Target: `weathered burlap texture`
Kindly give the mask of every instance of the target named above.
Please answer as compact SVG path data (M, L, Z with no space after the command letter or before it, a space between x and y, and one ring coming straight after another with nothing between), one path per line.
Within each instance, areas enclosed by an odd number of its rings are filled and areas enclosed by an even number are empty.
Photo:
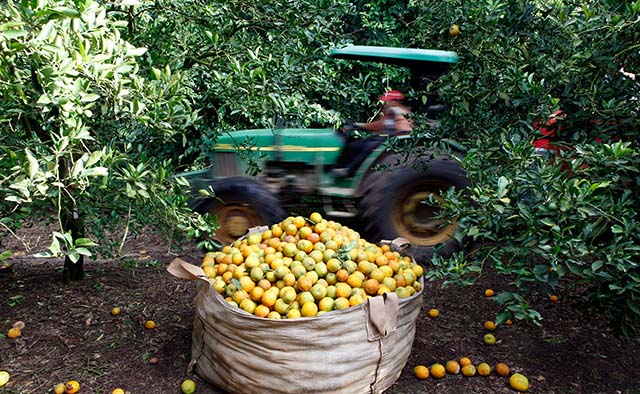
M381 393L397 380L410 354L415 334L416 322L422 300L422 290L410 298L398 299L395 293L371 298L361 305L315 317L277 320L256 317L228 304L213 288L201 268L176 258L169 267L168 271L178 278L199 281L196 300L191 362L189 368L193 367L200 377L231 393L243 394L286 393L294 394L309 393L346 394Z

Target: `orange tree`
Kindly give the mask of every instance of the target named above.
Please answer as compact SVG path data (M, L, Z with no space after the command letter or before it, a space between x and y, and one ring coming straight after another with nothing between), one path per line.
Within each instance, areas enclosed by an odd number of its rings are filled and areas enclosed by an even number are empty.
M69 281L83 278L83 257L92 255L100 238L104 250L118 251L131 230L150 221L174 223L196 234L208 228L202 218L191 215L180 192L184 186L170 179L171 162L155 155L157 146L180 146L181 129L197 124L198 117L180 84L180 75L171 73L170 68L154 69L149 80L138 75L138 59L146 50L132 45L121 38L120 30L127 24L109 18L105 8L92 0L77 0L71 3L60 0L9 2L0 7L0 89L3 99L0 105L0 232L12 235L25 219L56 223L48 250L40 252L36 256L65 258L64 277ZM123 235L110 246L105 232L116 229ZM5 260L12 252L0 250Z
M444 279L444 283L471 283L488 264L513 280L514 287L495 298L503 306L497 321L514 318L538 321L541 317L530 305L530 291L556 292L559 286L609 315L615 325L629 334L639 323L640 272L637 265L639 237L638 200L638 86L640 29L638 19L640 1L512 0L422 2L390 0L364 1L329 0L261 3L239 0L212 5L190 0L172 1L136 1L134 6L112 10L111 15L130 22L125 33L128 40L149 49L142 64L149 69L158 61L181 71L207 127L189 129L187 154L204 158L216 134L230 128L274 126L279 117L290 125L335 124L341 115L364 120L380 90L392 84L416 99L436 99L450 109L439 117L439 127L428 130L429 138L455 140L466 150L463 164L474 184L467 198L451 194L445 207L448 217L458 217L458 238L477 240L472 254L459 254L449 259L435 257L430 275ZM400 70L367 64L347 65L325 60L330 47L347 43L455 50L460 56L459 64L437 81L426 80L423 89L411 90L409 75ZM557 156L536 155L532 143L542 136L533 126L561 108L566 115L555 141ZM422 120L415 105L416 123Z
M463 163L473 183L468 199L449 194L447 209L449 217L458 217L458 238L476 240L473 253L459 254L449 259L434 258L430 277L443 279L445 283L471 284L488 265L512 279L513 287L494 298L503 306L496 322L512 318L540 321L541 317L531 306L530 294L534 288L550 294L561 290L584 301L587 305L607 314L614 326L626 334L637 333L640 321L640 247L639 187L640 161L637 142L640 83L640 1L526 1L516 0L458 1L426 2L368 2L360 7L361 18L369 28L361 39L373 43L457 50L461 61L451 72L429 86L439 92L439 100L449 106L449 112L441 117L437 135L455 138L467 148ZM533 124L545 121L559 109L566 117L557 121L549 152L543 155L534 152L533 143L542 137ZM395 14L389 21L387 10Z

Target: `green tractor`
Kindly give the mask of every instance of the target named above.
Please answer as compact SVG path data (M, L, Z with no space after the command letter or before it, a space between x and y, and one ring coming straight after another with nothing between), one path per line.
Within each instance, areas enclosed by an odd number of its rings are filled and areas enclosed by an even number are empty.
M411 242L413 255L420 261L430 257L435 246L441 254L449 254L460 246L453 238L455 222L445 223L435 218L442 193L450 188L463 189L470 185L466 174L456 161L446 154L433 150L412 155L407 161L406 155L394 153L385 143L373 150L352 175L345 177L334 176L332 171L345 147L345 137L338 131L330 128L322 129L277 128L273 129L243 130L229 132L217 138L211 157L212 165L207 169L181 175L189 180L194 191L212 187L216 197L197 198L192 201L196 211L216 216L220 226L214 237L225 245L245 234L249 228L261 225L268 225L281 221L291 212L300 212L304 204L311 211L320 211L324 217L344 223L352 223L371 242L402 237ZM332 51L330 56L337 58L380 62L411 68L414 75L431 77L440 75L458 59L454 52L430 50L361 46L350 46ZM253 176L248 175L247 154L259 158L260 172ZM413 138L410 134L391 137L396 145Z

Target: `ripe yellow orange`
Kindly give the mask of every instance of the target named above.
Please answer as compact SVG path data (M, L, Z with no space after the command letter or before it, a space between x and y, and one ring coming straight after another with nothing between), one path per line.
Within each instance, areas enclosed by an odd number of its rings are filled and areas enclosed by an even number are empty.
M349 298L351 295L352 288L346 283L342 282L338 282L335 286L336 286L336 296L338 297Z
M346 309L350 307L350 303L348 298L344 297L340 297L335 299L334 304L334 309L337 310L341 310Z
M260 317L266 318L268 315L270 311L270 310L267 306L260 304L261 305L257 305L254 311L254 315Z
M495 292L491 289L487 289L484 291L484 295L487 297L491 297L495 295Z
M431 376L432 376L439 379L444 377L446 373L446 369L445 368L442 364L436 363L431 366L430 371Z
M471 364L464 366L461 371L464 376L469 377L475 376L476 372L476 368Z
M557 302L559 299L560 298L556 295L550 295L549 298L552 302Z
M493 345L496 343L496 339L494 335L492 334L486 334L483 338L483 342L488 345Z
M6 371L0 371L0 387L1 387L8 383L8 382L10 378L10 374Z
M309 219L316 224L322 221L322 219L323 219L321 214L317 212L312 212L309 218Z
M65 394L74 394L79 392L80 386L79 382L74 380L70 380L72 381L68 381L65 385Z
M472 364L471 360L467 357L462 357L460 360L460 365L463 366L469 365Z
M460 28L459 25L455 24L454 24L450 27L449 32L449 34L453 37L457 36L460 32Z
M486 321L483 326L484 326L485 329L489 331L494 331L496 328L496 326L494 322L492 321Z
M477 368L477 373L482 376L489 376L491 372L491 368L489 364L485 362L481 363L480 363Z
M518 391L522 392L526 391L529 387L529 383L527 378L523 375L518 373L515 373L510 377L509 382L512 388Z
M459 374L460 372L460 365L457 361L453 360L451 360L446 362L445 367L447 373L454 374Z
M414 374L418 379L423 380L428 378L429 374L429 370L426 366L422 365L418 365L414 367Z
M495 370L498 375L504 377L508 376L510 372L510 369L507 364L503 363L497 363L495 366Z
M301 216L296 216L293 221L293 224L299 229L306 225L306 220Z
M355 293L349 298L349 302L350 306L354 306L359 305L363 303L365 299L361 294L357 293Z
M113 390L111 394L125 394L125 391L124 390L120 388L117 388Z
M429 308L428 315L429 317L433 318L437 318L439 315L439 310L434 308L430 309Z
M302 316L307 317L309 317L316 316L318 312L318 307L315 303L311 302L307 302L309 303L306 303L302 306L301 311Z
M156 327L156 323L152 320L147 320L144 324L144 326L145 328L150 330L155 328Z
M6 335L8 339L13 339L17 338L21 336L21 330L15 327L13 327L8 330Z
M65 384L63 383L59 383L55 385L53 390L54 394L64 394L65 392Z
M121 308L119 307L113 307L110 313L112 314L110 315L116 316L120 314L121 310Z

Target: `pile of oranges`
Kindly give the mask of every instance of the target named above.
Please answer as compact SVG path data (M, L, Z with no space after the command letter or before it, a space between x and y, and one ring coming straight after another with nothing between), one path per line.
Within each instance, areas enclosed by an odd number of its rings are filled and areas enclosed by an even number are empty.
M403 256L388 245L379 246L366 241L355 231L334 221L328 221L315 211L308 219L301 216L289 217L261 232L253 232L216 252L206 253L201 266L214 288L228 303L256 316L273 319L310 317L337 310L341 310L361 304L368 298L393 291L401 298L409 297L422 289L423 268L407 256Z

